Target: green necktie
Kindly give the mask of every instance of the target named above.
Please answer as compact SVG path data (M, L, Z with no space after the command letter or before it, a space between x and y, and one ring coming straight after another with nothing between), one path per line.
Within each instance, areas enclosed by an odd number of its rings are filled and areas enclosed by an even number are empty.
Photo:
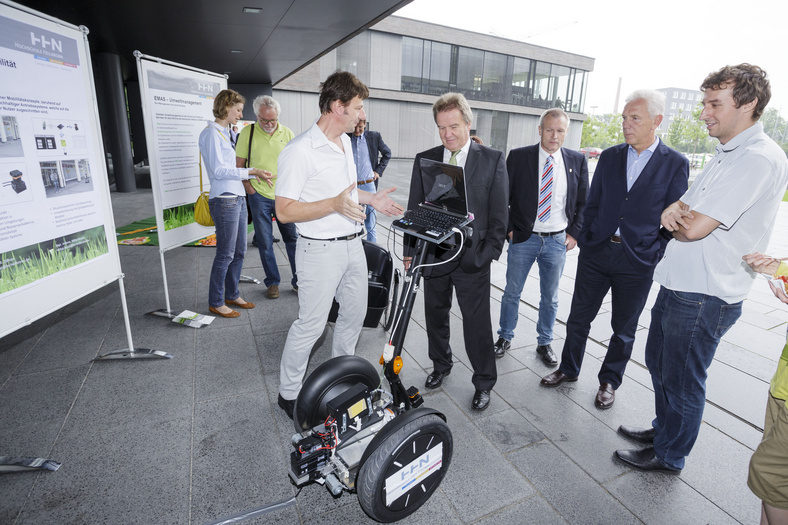
M452 152L451 156L449 160L449 164L452 165L458 165L456 157L459 152L459 150L457 151Z

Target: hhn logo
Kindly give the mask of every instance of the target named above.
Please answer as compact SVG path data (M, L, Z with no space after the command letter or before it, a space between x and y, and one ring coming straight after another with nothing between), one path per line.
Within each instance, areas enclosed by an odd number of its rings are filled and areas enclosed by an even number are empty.
M48 49L62 53L62 41L53 39L47 39L45 35L41 35L39 39L33 32L30 32L31 41L32 45L36 46L40 46L44 49L50 48Z

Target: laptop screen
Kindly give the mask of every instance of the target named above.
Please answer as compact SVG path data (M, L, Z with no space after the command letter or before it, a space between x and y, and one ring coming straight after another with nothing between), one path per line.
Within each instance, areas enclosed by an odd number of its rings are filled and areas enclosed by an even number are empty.
M420 165L424 195L424 206L464 216L468 214L465 190L464 174L463 167L421 158Z

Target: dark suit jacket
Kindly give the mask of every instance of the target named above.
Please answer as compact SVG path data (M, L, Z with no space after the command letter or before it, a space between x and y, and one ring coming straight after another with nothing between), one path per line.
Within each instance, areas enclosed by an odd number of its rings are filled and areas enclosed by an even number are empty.
M659 145L631 189L627 192L626 175L628 144L622 144L606 149L600 156L592 181L584 213L584 222L578 242L581 249L596 246L608 241L619 227L626 255L633 266L644 271L650 271L662 257L668 238L660 235L660 221L662 210L679 199L688 189L689 162L682 154L668 147L660 140Z
M471 142L465 165L465 173L467 193L466 197L469 210L475 216L471 225L473 232L470 242L461 257L460 264L463 270L469 273L476 272L486 267L501 255L507 231L508 217L508 180L503 153L499 151ZM443 161L444 145L417 154L415 159L411 180L408 209L414 209L424 200L424 196L419 163L421 158ZM439 247L436 250L436 258L440 259L447 252ZM416 239L408 236L405 241L412 247Z
M364 135L365 141L369 150L370 161L373 171L381 177L391 157L391 150L382 139L379 132L365 130ZM352 132L347 134L353 141L354 137Z
M509 231L513 231L512 242L517 243L523 242L530 238L537 215L539 188L542 168L539 164L539 144L515 149L509 152L506 163L510 184ZM577 240L583 223L582 211L586 201L588 186L588 168L585 156L578 152L562 148L561 151L567 179L567 193L564 213L568 221L566 233Z

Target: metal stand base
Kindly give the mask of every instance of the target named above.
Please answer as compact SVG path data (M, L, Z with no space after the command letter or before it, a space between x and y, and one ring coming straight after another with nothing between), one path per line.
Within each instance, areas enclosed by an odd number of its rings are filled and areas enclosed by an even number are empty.
M259 284L261 284L261 281L253 277L244 275L240 275L240 277L239 282Z
M148 312L147 315L151 315L163 317L167 318L171 320L175 318L178 314L173 311L165 309L160 309L154 311Z
M166 352L143 348L136 348L130 351L127 349L110 352L99 356L90 361L97 361L125 359L170 359L174 356Z
M22 457L0 456L0 473L20 472L39 471L43 470L52 471L57 471L61 465L61 463L51 460L43 458L27 457Z

